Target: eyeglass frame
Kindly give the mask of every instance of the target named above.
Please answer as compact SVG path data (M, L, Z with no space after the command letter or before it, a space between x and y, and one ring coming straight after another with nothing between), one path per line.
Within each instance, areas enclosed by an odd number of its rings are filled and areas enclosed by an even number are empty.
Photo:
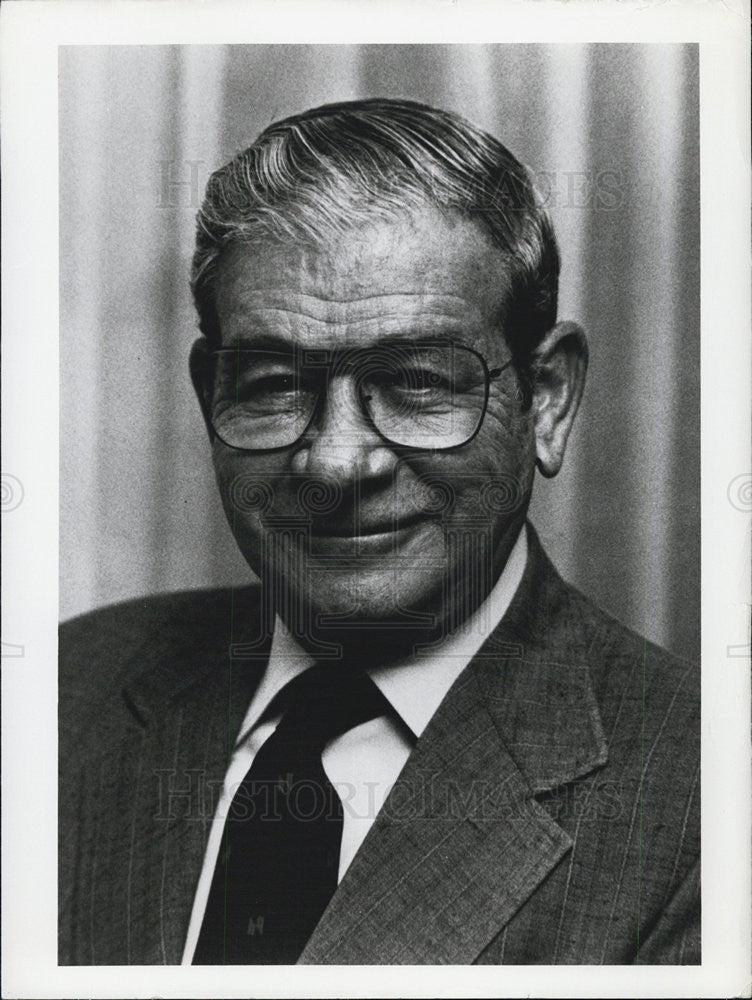
M381 347L399 346L420 347L452 346L473 354L481 364L484 376L484 396L482 409L476 428L467 439L457 444L442 448L405 445L393 441L378 429L364 402L361 385L356 387L361 415L379 438L391 447L410 452L437 452L446 453L465 447L473 441L483 425L487 412L491 382L499 378L504 371L514 363L514 357L510 357L503 365L490 369L484 356L472 347L449 339L430 341L411 341L407 340L391 341L384 344L358 348L336 348L332 350L295 345L295 351L305 350L328 356L328 360L315 363L328 370L331 379L331 369L337 365L339 356L356 357L376 351ZM271 448L245 448L230 444L217 431L210 411L211 405L205 406L205 417L213 433L225 447L246 454L273 454L288 450L300 442L314 422L326 397L323 389L319 394L310 417L299 435L291 443ZM265 354L283 356L285 352L270 349L238 346L213 348L205 353L209 356L249 353ZM204 376L203 364L192 365L195 373Z

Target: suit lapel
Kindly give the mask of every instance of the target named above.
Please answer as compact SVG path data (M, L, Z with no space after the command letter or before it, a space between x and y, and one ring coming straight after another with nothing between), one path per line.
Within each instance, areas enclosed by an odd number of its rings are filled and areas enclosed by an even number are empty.
M191 697L177 702L160 727L156 739L159 758L170 766L160 775L160 812L144 831L157 849L160 887L159 925L160 961L169 964L180 963L199 875L214 813L234 743L257 681L249 673L224 668L191 691Z
M367 964L472 963L571 848L572 841L533 797L589 773L606 762L606 747L576 621L569 615L568 593L531 532L530 556L523 581L505 619L457 681L428 725L300 959L304 963Z
M569 848L571 841L539 806L531 801L525 780L498 737L493 721L479 700L475 678L465 676L428 726L300 960L304 962L415 964L440 962L468 963L510 917Z
M139 867L129 870L127 884L128 933L131 944L129 961L144 964L179 964L213 816L233 747L244 715L268 658L269 640L260 643L252 660L230 660L228 643L213 651L199 650L198 665L175 664L166 659L145 670L124 692L127 701L145 728L140 779L145 791L139 797L130 835L130 857L141 859Z

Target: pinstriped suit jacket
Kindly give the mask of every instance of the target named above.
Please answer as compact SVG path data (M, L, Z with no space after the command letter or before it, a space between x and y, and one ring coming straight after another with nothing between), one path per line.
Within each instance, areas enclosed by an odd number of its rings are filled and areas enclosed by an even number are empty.
M523 580L504 621L457 680L429 724L301 957L305 963L687 964L699 962L699 673L614 622L559 578L531 531L530 555ZM59 960L62 965L179 963L214 804L243 714L265 665L270 639L260 631L259 591L194 592L136 601L89 614L62 626L60 666L60 775ZM230 620L236 638L255 643L255 657L229 660Z

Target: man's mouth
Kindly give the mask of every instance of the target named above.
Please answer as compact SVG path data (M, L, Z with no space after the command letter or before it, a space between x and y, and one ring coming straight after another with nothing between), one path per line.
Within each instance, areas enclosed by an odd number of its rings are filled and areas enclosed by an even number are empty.
M314 521L311 526L310 532L312 537L323 538L365 539L390 534L397 534L430 520L425 514L412 514L407 516L373 519L358 519L351 516L342 518L338 520Z
M351 516L343 518L336 522L331 519L314 521L310 526L309 532L300 540L307 548L309 554L315 556L364 558L370 556L382 558L402 551L404 546L410 546L424 534L426 528L437 523L436 518L412 513L405 517L400 517L357 520Z

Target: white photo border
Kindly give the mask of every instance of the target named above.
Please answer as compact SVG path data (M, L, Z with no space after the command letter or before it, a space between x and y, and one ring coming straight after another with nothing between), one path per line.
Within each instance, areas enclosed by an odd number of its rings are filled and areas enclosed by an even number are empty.
M700 997L750 995L750 757L749 602L752 465L750 461L749 10L746 2L658 4L586 0L566 4L541 0L353 2L203 2L19 0L0 11L0 114L2 119L4 364L3 369L3 663L2 964L5 995L27 997L464 996ZM702 228L702 387L703 963L697 967L369 967L223 968L219 967L57 967L57 803L58 413L58 253L57 70L59 45L241 42L699 42L700 48ZM34 353L36 386L45 405L28 412L21 375L30 347Z

